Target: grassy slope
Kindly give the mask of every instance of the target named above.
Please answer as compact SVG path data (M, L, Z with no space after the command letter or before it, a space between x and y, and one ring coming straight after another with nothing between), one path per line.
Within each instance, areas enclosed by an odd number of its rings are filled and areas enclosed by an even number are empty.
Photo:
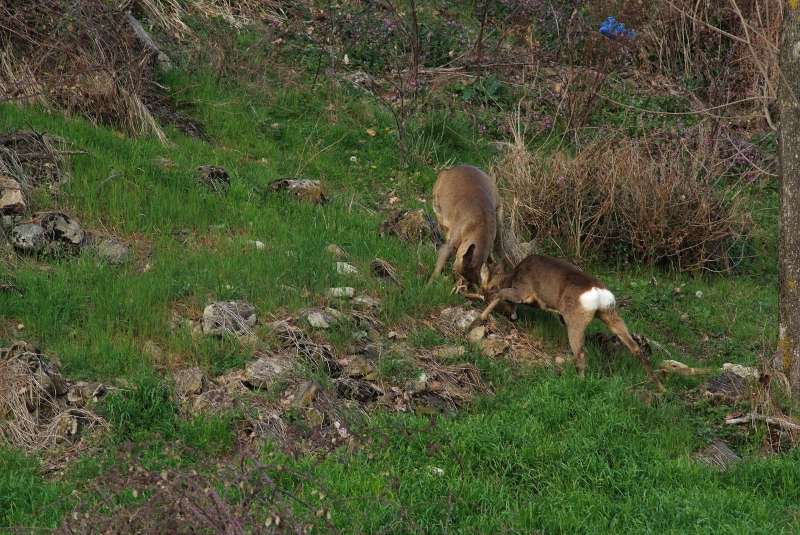
M87 257L51 263L47 272L32 260L17 260L13 276L26 295L0 294L4 343L14 336L11 326L24 323L23 336L61 358L68 377L105 380L125 376L140 385L137 397L112 401L107 412L119 429L113 440L134 439L151 463L191 465L232 451L231 423L224 419L180 422L159 392L165 366L197 363L214 373L243 363L250 351L229 342L193 339L168 327L175 302L200 310L211 299L244 298L254 303L263 317L320 302L324 288L345 283L323 248L332 241L345 247L363 272L375 255L393 261L404 275L404 290L382 287L365 276L356 285L384 299L383 319L390 324L407 316L418 317L454 299L444 282L424 293L417 264L432 265L433 250L378 238L379 214L370 211L382 190L397 189L408 204L429 191L435 172L425 167L401 169L389 118L364 97L341 89L275 86L258 97L217 83L208 75L174 74L166 82L196 108L215 143L206 144L172 133L173 145L166 148L151 140L130 140L84 122L6 105L0 108L0 130L29 126L61 135L90 154L73 158L73 179L58 199L42 199L40 206L59 206L77 215L87 228L102 228L152 246L151 271L104 267ZM497 395L433 426L428 419L409 415L376 415L364 429L375 441L356 455L337 454L323 461L280 459L310 471L328 491L334 522L348 532L404 532L414 522L419 532L582 531L767 532L800 528L800 467L798 453L766 460L754 457L724 475L690 462L690 453L721 433L744 455L756 453L759 439L719 427L720 409L687 403L682 393L695 383L673 379L668 397L651 405L636 395L642 372L625 354L607 356L590 347L590 378L583 382L541 373L519 373L472 355L493 381ZM774 191L764 190L761 195L759 259L737 277L695 277L613 266L598 266L614 292L631 300L622 312L631 328L667 344L676 357L689 363L753 362L757 353L772 345L776 310ZM111 441L107 457L80 460L61 481L46 480L36 473L36 460L10 451L0 452L0 525L54 525L70 504L58 499L104 468L115 448ZM305 206L278 195L262 199L253 189L274 179L297 173L326 180L334 201L324 208ZM440 158L487 164L485 144L457 123L441 126L442 138L426 140ZM234 177L231 191L224 198L207 192L193 182L194 168L206 163L224 165ZM563 350L567 341L556 319L531 312L520 325L541 335ZM141 351L146 340L155 340L169 356L157 362ZM185 246L172 233L190 228L199 237ZM258 252L246 240L263 240L267 249ZM296 490L313 501L309 488L298 481ZM156 158L171 158L175 168L163 169ZM682 298L673 296L673 287L685 284ZM382 494L382 501L354 498ZM444 469L444 476L433 475L430 466Z

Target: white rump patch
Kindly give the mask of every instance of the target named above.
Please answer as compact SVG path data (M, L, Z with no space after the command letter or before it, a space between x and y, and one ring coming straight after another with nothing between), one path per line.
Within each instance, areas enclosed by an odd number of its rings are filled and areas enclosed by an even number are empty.
M587 311L606 310L615 306L615 297L608 289L592 288L591 289L581 294L579 298L581 306Z

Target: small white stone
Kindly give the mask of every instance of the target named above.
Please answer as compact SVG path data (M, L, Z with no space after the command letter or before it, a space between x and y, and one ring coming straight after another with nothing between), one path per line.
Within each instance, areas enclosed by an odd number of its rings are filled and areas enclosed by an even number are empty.
M353 298L355 294L355 289L351 287L339 287L335 288L329 288L325 295L331 298Z
M354 306L371 309L374 308L378 308L382 302L380 300L369 296L359 296L354 298L352 302Z
M327 319L323 313L318 311L310 312L306 317L306 319L311 326L315 328L327 329L330 328L330 324Z
M739 364L728 363L724 363L722 367L724 371L730 372L743 378L748 379L758 380L760 377L760 373L758 369L751 367L744 366Z
M441 477L443 476L445 472L444 469L438 467L432 466L429 467L429 468L432 474L436 476Z
M349 275L353 275L358 273L358 269L354 266L346 262L336 262L337 272L338 274Z
M337 257L341 258L346 256L345 252L342 248L335 244L331 243L326 247L326 251L331 254Z

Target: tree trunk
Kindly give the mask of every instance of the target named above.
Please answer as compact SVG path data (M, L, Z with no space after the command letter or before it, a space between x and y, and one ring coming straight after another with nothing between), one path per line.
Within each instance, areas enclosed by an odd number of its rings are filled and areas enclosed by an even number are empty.
M779 339L775 365L789 377L794 398L800 400L800 102L798 98L800 94L800 13L797 0L788 0L785 14L780 51L780 67L782 75L778 97L780 123L779 130L779 154L781 170L779 267L780 273L780 310Z

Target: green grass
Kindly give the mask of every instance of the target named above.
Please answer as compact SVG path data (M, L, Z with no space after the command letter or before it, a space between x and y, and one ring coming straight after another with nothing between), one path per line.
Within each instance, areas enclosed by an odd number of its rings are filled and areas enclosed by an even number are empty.
M373 423L381 446L343 462L329 461L314 469L330 493L336 525L355 532L374 532L477 533L584 532L759 533L797 529L800 472L797 454L785 459L752 460L725 474L698 465L689 459L688 453L702 444L682 402L674 399L646 407L631 393L625 379L608 377L585 380L534 376L518 382L456 418L440 420L434 425L422 418L384 417ZM373 507L370 499L337 505L335 496L382 496L382 507ZM434 467L443 470L442 476L433 473Z
M113 465L121 445L131 445L147 466L205 467L234 455L234 415L185 420L171 398L165 366L144 352L145 342L154 341L172 361L200 366L213 375L240 366L251 357L252 350L229 340L198 339L170 325L174 310L200 311L211 300L242 298L255 304L262 322L324 301L325 288L349 284L384 300L380 318L388 327L458 301L444 279L427 291L418 269L433 264L434 248L378 237L381 202L392 189L407 207L419 206L418 196L429 198L435 166L451 161L489 165L494 151L464 114L447 108L414 120L409 129L410 161L400 158L393 118L370 97L332 83L285 85L276 80L261 94L203 72L182 70L163 79L206 127L212 142L202 143L170 130L170 145L120 136L111 129L33 108L0 105L0 131L29 126L61 136L89 154L72 156L72 177L59 194L37 194L35 209L60 208L77 216L87 229L106 229L136 244L140 258L120 268L102 265L89 255L52 261L18 258L2 265L25 295L0 292L0 343L22 336L60 358L66 377L105 381L127 380L129 388L106 399L101 410L113 427L97 454L77 460L59 480L41 475L39 458L0 449L0 526L54 527L70 508L70 493ZM401 414L374 414L357 429L366 444L352 456L340 451L324 459L284 457L265 447L264 458L311 474L313 484L285 481L292 490L315 504L311 488L326 487L334 522L344 532L510 533L551 532L788 532L800 530L800 464L797 452L765 460L758 456L760 435L723 426L724 409L687 401L697 379L669 379L669 395L654 401L638 394L647 389L639 364L625 353L606 355L589 345L589 378L580 382L569 369L560 377L544 371L535 373L485 359L471 349L465 359L477 364L496 392L456 415L431 419ZM735 276L673 274L643 267L592 265L623 303L622 314L631 329L662 343L672 357L690 364L753 363L774 345L777 308L776 258L777 194L772 186L751 192L756 229L752 257ZM312 207L282 194L263 194L266 183L287 176L319 177L329 189L331 203ZM694 463L690 454L717 436L725 437L746 460L724 474ZM525 311L518 325L545 340L552 351L567 351L566 334L556 318L537 311ZM208 192L194 181L195 168L203 164L225 165L232 177L232 189L224 196ZM420 371L402 354L390 353L378 363L380 375L400 381L413 378ZM403 287L383 286L368 275L373 257L388 259L398 267ZM325 248L331 242L345 248L361 276L340 276ZM454 342L427 328L411 332L407 343L423 348ZM330 334L333 343L344 348L353 335L346 326ZM254 249L247 240L264 241L264 250ZM177 232L188 231L185 244Z

